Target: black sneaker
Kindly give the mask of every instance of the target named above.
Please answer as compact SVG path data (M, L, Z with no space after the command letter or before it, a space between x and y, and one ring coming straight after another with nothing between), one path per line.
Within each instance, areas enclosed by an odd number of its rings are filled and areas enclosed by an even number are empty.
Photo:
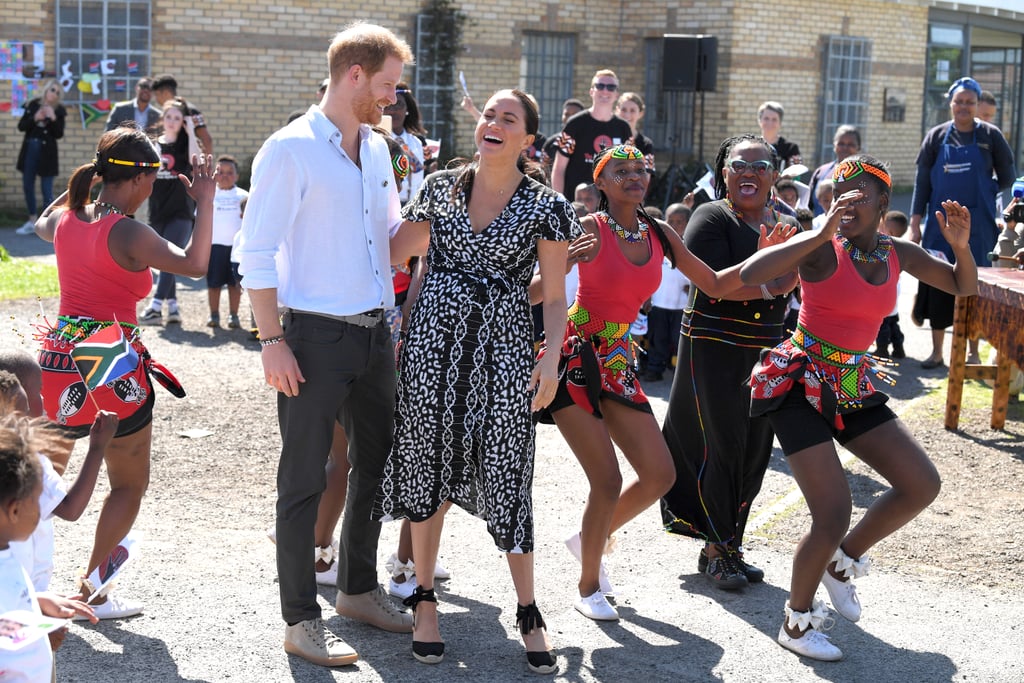
M736 558L736 563L747 579L749 583L761 583L764 579L764 571L757 567L749 564L745 562L744 557L742 553L737 553Z
M736 553L727 553L713 558L709 558L707 569L703 573L706 579L716 587L722 590L734 591L746 587L749 583L747 578L736 562Z
M902 343L894 343L893 346L893 350L891 356L894 359L902 359L906 358L906 354Z

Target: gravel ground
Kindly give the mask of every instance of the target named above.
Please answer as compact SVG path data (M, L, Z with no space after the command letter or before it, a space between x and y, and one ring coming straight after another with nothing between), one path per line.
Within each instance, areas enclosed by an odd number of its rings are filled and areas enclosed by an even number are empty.
M1020 492L1024 479L1024 430L1019 411L1003 432L990 431L985 410L965 408L959 433L942 429L943 395L922 398L942 382L942 371L924 371L910 358L894 371L893 405L933 457L945 481L940 498L913 523L874 549L872 574L857 583L866 614L856 625L838 618L831 635L847 656L840 663L818 663L798 658L774 643L788 589L790 553L809 520L781 453L774 453L746 542L748 558L766 570L766 582L732 595L710 587L696 571L697 542L664 534L653 508L619 532L618 550L606 559L611 578L621 588L619 624L601 624L584 619L571 608L578 568L561 541L577 529L586 491L583 474L555 428L540 425L534 495L537 520L537 595L562 662L558 680L751 681L1022 681L1024 670L1015 651L1022 641L1021 515ZM460 681L531 680L514 623L514 595L506 566L480 521L456 509L448 516L440 556L454 576L441 590L442 629L448 645L445 662L429 669L411 659L408 636L388 634L333 614L334 589L320 589L325 620L363 656L355 666L325 670L283 653L273 546L264 536L273 519L275 473L279 447L273 393L262 381L258 348L245 331L204 328L207 309L203 283L186 280L181 294L183 325L145 330L144 339L155 357L177 374L189 393L179 401L159 388L155 418L152 482L135 528L143 534L142 555L120 583L119 593L147 604L143 616L91 626L75 624L57 658L59 681L387 681L429 678ZM102 476L93 500L79 524L58 523L53 589L70 592L77 569L85 562L106 482ZM30 326L56 314L56 300L5 302L0 344L33 348ZM884 485L854 459L849 466L857 516ZM49 244L2 229L0 239L13 254L47 258ZM925 358L928 334L904 322L911 357ZM669 382L646 385L659 419L664 415ZM385 525L380 544L380 567L396 546L398 525ZM903 310L908 310L916 282L903 283ZM213 432L202 439L179 434L193 428ZM75 450L72 473L84 451Z

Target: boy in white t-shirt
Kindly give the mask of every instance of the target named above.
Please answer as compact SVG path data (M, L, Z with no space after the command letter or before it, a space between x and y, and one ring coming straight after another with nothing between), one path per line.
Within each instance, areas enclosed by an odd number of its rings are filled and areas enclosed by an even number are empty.
M662 277L660 286L651 297L651 308L647 315L648 328L647 337L648 344L646 373L642 379L649 382L662 381L666 369L671 370L671 361L677 349L683 312L689 295L689 281L683 273L672 266L668 259L664 257L662 265ZM666 221L681 237L685 229L692 211L680 202L668 206L666 213Z
M15 415L0 418L0 615L19 610L64 619L80 614L94 622L98 621L90 607L83 602L47 592L37 593L33 588L27 572L12 552L11 542L28 540L40 520L40 498L43 486L41 469L36 453L39 449L29 418ZM50 680L54 677L53 658L50 639L39 637L17 650L5 651L0 656L0 680L33 683Z
M248 192L236 186L238 175L237 159L229 155L223 155L217 159L217 189L215 195L211 252L207 275L207 281L210 315L206 326L215 328L220 326L220 293L222 287L227 286L230 312L228 327L235 330L240 327L238 312L242 290L237 265L231 262L232 246L242 224L242 203L248 196Z

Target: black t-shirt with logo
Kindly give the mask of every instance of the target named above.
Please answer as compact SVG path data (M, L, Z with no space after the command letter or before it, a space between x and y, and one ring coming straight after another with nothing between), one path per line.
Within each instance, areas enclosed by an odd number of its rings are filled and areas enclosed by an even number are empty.
M564 178L563 194L571 199L579 183L592 183L593 161L596 154L605 148L628 142L633 135L628 123L615 115L608 121L597 121L587 109L569 118L557 140L558 153L566 157L568 161Z

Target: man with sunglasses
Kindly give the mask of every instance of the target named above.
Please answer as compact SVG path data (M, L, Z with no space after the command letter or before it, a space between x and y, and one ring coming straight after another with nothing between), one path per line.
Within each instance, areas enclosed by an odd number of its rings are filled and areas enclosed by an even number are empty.
M592 164L594 156L604 148L621 144L631 141L632 132L628 123L614 114L614 106L618 96L619 82L612 70L598 70L593 77L589 93L592 100L592 106L569 119L556 139L556 150L552 171L552 185L555 190L569 197L579 184L592 182Z
M146 76L139 79L136 85L136 97L131 100L116 104L112 109L106 124L106 130L110 131L127 121L134 121L139 128L146 131L154 130L160 121L162 113L161 109L150 103L152 98L152 80Z

